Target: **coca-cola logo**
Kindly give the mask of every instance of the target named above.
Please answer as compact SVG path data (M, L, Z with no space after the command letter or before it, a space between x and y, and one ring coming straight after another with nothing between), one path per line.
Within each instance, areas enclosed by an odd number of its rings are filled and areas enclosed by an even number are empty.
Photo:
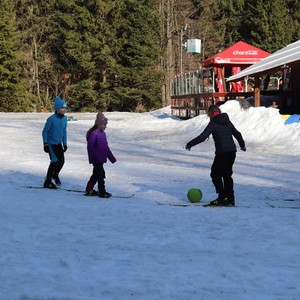
M239 50L235 50L234 52L233 50L233 55L258 55L258 51L256 50L249 50L243 51Z

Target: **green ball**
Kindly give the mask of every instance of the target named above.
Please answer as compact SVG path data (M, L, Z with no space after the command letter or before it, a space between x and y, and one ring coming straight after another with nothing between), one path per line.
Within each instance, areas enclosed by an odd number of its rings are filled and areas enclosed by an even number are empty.
M194 188L192 188L188 191L187 196L188 200L193 203L196 203L201 201L202 197L202 193L200 189Z

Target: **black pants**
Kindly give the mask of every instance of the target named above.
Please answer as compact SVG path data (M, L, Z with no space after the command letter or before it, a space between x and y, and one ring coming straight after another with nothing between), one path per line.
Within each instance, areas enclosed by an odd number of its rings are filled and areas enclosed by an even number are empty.
M105 175L105 171L103 165L103 163L98 163L100 164L93 164L93 172L88 183L87 184L86 191L89 191L93 189L94 185L98 182L98 190L99 194L104 193L105 193L105 180L106 176Z
M65 160L64 156L64 152L63 148L61 144L55 145L57 144L52 144L50 145L49 146L49 154L51 162L48 168L46 179L47 181L51 181L52 177L58 175L60 172L64 164Z
M211 169L211 178L216 190L220 197L227 197L229 201L234 201L234 185L232 177L233 171L233 166L236 156L236 152L225 152L221 153L216 153Z

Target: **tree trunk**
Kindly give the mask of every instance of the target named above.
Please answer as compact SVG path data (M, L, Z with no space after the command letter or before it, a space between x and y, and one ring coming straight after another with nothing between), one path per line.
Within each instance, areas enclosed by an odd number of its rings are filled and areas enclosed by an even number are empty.
M33 43L34 53L33 57L34 75L34 82L36 86L36 92L38 99L38 103L39 109L40 109L42 105L41 104L40 88L39 79L38 59L37 46L36 38L34 35L33 39Z
M174 0L159 0L159 10L161 17L162 30L163 34L161 40L161 45L162 49L165 49L161 59L161 68L163 72L164 76L162 87L162 107L170 105L171 100L172 82L173 77L174 73L174 59L172 41L174 29L174 15L173 10L174 4Z

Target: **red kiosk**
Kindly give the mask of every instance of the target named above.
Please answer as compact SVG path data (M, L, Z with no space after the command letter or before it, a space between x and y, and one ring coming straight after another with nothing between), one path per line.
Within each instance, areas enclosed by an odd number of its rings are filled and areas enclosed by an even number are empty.
M199 115L201 111L205 111L210 104L219 102L222 99L226 100L238 97L249 97L254 95L253 91L248 91L247 88L243 88L242 82L230 82L230 87L226 88L225 77L229 77L258 62L262 59L270 55L270 53L255 47L242 41L240 41L225 50L220 51L215 55L203 61L202 70L202 74L210 74L202 82L203 89L196 94L192 93L178 93L171 96L171 108L172 114L178 115L181 118L188 118ZM225 70L227 74L225 75Z
M235 75L243 69L253 64L270 55L270 53L255 47L242 41L240 41L228 48L205 60L204 59L203 66L205 68L214 67L214 73L216 77L218 92L220 93L225 92L243 92L242 83L240 82L231 82L231 90L227 91L225 84L225 78L224 74L225 68L231 68L231 75Z

